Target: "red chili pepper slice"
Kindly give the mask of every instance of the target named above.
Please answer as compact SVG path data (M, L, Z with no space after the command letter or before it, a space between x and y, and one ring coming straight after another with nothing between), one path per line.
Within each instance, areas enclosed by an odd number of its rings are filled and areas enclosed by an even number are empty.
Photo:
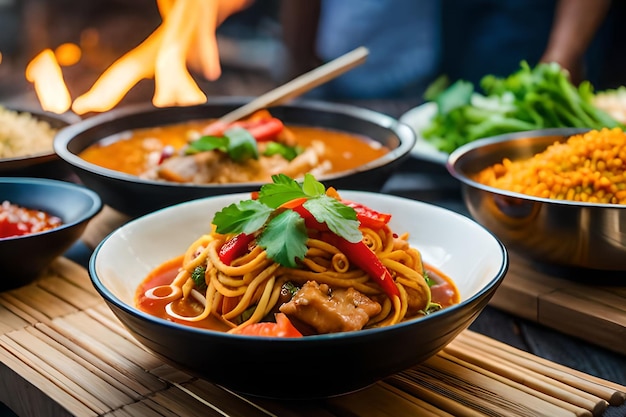
M245 129L258 141L269 141L275 139L284 128L283 122L279 119L272 117L268 118L256 119L235 122L230 124L224 124L217 122L211 124L204 128L202 132L205 135L218 136L223 136L225 131L235 127L240 127Z
M236 235L224 243L220 248L218 252L218 256L223 263L229 266L233 260L243 255L247 252L249 243L253 241L256 235L252 234L247 234L241 233Z
M357 215L357 219L363 227L374 229L379 229L388 224L391 218L391 214L380 212L372 209L362 204L354 202L347 200L342 200L342 203L352 208L356 211Z
M361 241L356 243L350 242L343 238L332 233L322 233L321 239L333 245L346 255L351 262L364 271L376 282L380 285L381 289L392 299L400 296L398 288L389 271L371 249Z
M250 121L238 122L234 124L241 123L241 127L245 129L258 141L269 141L275 139L284 128L284 124L281 120L271 117L273 118Z

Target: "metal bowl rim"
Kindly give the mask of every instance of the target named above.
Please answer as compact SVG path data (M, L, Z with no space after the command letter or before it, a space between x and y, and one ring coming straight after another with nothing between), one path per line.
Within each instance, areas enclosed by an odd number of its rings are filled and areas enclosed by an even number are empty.
M577 208L589 208L622 210L626 209L626 205L603 203L594 203L565 200L561 200L539 197L529 195L488 186L471 179L458 169L458 165L473 151L482 147L495 144L512 143L520 139L527 139L538 138L546 136L561 136L565 137L580 133L584 133L592 130L587 128L549 128L537 130L509 133L476 140L467 144L463 145L452 152L449 156L446 162L446 168L451 175L466 186L500 196L540 203Z

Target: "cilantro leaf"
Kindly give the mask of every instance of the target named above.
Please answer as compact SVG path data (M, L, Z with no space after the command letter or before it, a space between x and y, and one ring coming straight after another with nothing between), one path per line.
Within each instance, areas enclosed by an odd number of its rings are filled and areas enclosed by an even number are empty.
M336 199L325 195L322 195L317 197L309 199L303 205L319 223L325 223L332 232L351 242L355 243L361 241L362 237L362 233L359 229L359 222L356 216L356 211L352 208L342 203Z
M326 190L324 185L315 179L315 177L309 173L305 173L304 180L302 185L302 189L306 195L314 197L319 196L325 195Z
M203 136L189 143L185 150L185 154L189 155L204 152L215 150L219 150L223 152L227 152L228 146L228 140L226 137L210 136Z
M251 234L263 226L273 211L271 208L257 200L245 200L238 203L234 203L224 208L215 214L212 222L216 227L216 231L221 234L232 233L242 233Z
M256 139L245 129L239 127L235 127L226 131L223 136L203 136L189 143L185 150L186 155L217 150L228 154L231 159L236 162L240 162L249 159L258 159L259 155Z
M259 201L273 208L277 208L287 202L299 198L307 198L325 195L325 188L323 184L317 181L311 173L306 173L302 184L284 174L280 174L272 176L273 183L263 185L259 193Z
M273 183L264 184L260 190L258 198L261 202L272 208L277 208L281 205L296 198L307 197L299 183L293 179L284 174L280 174L272 176Z
M281 265L294 268L297 267L296 259L302 259L305 257L307 250L306 244L308 237L304 221L297 213L291 210L286 210L268 222L258 239L257 243L266 250L267 256Z
M225 131L224 135L228 138L228 154L231 159L237 162L243 161L247 159L258 159L259 155L256 140L246 129L239 127L235 127Z

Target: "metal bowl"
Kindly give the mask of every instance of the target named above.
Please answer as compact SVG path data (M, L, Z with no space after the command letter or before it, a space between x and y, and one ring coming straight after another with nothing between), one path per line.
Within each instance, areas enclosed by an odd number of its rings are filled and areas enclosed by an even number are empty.
M135 176L104 168L87 162L78 155L83 150L103 138L128 130L177 123L190 120L217 118L246 103L249 99L234 97L213 98L211 102L203 105L186 107L155 108L150 105L139 105L116 110L95 116L61 130L55 138L54 147L59 156L71 165L82 182L100 194L105 204L132 217L142 215L170 205L202 197L258 190L262 183L252 182L233 184L186 184L164 181L146 180ZM409 127L384 114L353 106L311 101L300 101L293 104L271 107L271 113L288 124L303 125L333 129L366 136L388 147L391 152L371 162L350 170L318 177L330 186L378 192L387 178L403 159L408 156L416 141L415 135Z
M590 129L561 128L506 134L479 140L463 146L452 153L447 162L447 168L450 174L461 182L464 203L473 217L502 240L507 248L519 254L548 265L614 271L626 271L626 205L588 203L539 198L489 187L472 180L473 176L481 170L506 158L513 160L524 159L542 151L555 141L563 141L572 135L585 132Z

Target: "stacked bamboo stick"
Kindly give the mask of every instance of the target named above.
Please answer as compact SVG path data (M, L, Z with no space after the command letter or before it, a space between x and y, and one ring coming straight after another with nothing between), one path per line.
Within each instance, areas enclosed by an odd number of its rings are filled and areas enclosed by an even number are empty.
M392 416L409 415L432 416L601 416L609 407L623 405L626 400L626 387L594 377L538 357L471 331L465 331L443 350L422 364L388 378L358 392L333 398L295 403L243 396L182 372L166 364L148 352L132 338L93 289L83 268L61 257L40 281L30 286L0 294L0 399L21 415L131 416L213 415L218 416Z

